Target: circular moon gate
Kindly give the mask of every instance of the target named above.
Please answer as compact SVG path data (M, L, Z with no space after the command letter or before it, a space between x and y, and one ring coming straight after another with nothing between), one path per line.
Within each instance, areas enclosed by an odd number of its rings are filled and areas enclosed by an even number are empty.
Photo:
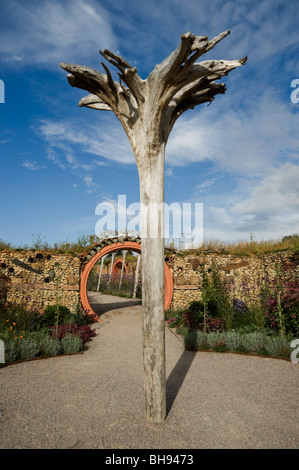
M96 254L92 257L86 265L83 271L81 276L80 287L80 296L82 305L85 310L91 314L97 315L93 311L89 302L87 292L87 281L91 270L98 260L99 260L105 255L111 252L121 250L128 250L136 252L141 254L141 245L136 242L124 241L126 242L120 243L120 242L108 245L104 247ZM173 282L171 273L169 268L165 262L165 311L169 308L172 298L173 292Z

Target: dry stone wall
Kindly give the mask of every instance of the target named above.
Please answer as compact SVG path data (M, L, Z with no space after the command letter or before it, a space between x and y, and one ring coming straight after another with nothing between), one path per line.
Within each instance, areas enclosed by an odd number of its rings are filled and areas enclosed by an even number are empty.
M200 300L201 296L203 277L203 269L209 276L214 262L217 265L222 279L225 279L230 287L232 297L244 300L258 296L261 286L266 283L270 284L275 278L280 268L282 278L298 276L298 255L288 252L257 256L243 256L210 254L196 255L192 253L182 256L178 253L166 253L166 260L173 277L173 296L171 308L178 309L185 309L194 300ZM43 310L48 305L58 304L66 305L73 313L80 304L80 275L86 263L86 258L77 256L33 251L1 251L0 256L0 271L10 277L11 282L7 300L14 303L25 303L30 306Z
M279 271L282 279L298 277L298 255L288 252L283 252L257 256L253 255L247 256L208 254L197 256L191 255L182 257L177 254L172 256L169 261L173 270L174 290L173 295L172 308L177 309L185 309L194 300L200 300L203 280L203 271L208 275L210 274L214 263L218 267L221 278L227 282L232 298L241 299L245 301L249 299L256 299L260 292L261 285L270 285L275 279Z
M79 290L80 268L81 264L80 258L69 255L65 255L34 251L12 252L2 251L0 254L0 270L10 278L10 286L7 301L18 304L25 303L29 306L42 310L48 305L59 304L67 306L74 313L80 301Z

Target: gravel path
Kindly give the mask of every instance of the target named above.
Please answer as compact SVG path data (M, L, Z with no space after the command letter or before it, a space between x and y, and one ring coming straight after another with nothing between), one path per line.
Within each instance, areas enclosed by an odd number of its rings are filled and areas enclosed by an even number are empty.
M101 295L103 307L102 321L95 326L97 334L89 344L89 349L82 354L25 362L0 369L0 448L61 449L75 448L80 449L140 449L263 448L298 448L298 364L281 360L231 354L186 352L177 337L166 328L168 416L162 424L151 424L144 420L144 400L142 376L141 319L141 305L131 305L129 300ZM111 303L116 309L107 311L107 302Z

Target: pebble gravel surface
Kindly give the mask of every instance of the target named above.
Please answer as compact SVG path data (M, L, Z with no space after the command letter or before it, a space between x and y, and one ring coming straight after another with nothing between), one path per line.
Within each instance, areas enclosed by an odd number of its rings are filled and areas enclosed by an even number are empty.
M129 300L96 294L90 294L94 303L101 301L102 309L101 321L93 326L97 334L88 345L88 349L82 354L30 361L8 366L0 369L0 449L293 449L299 446L298 405L299 364L277 359L233 354L185 351L182 342L166 327L167 393L167 418L162 424L153 424L146 421L144 415L141 318L141 306Z

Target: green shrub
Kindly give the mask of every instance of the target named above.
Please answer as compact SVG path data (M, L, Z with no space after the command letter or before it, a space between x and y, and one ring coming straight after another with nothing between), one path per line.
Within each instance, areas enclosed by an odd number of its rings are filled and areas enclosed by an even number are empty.
M242 341L241 335L234 331L230 331L223 334L224 336L225 342L229 350L234 351L241 345Z
M184 326L184 327L188 328L189 331L197 331L202 320L203 319L201 313L198 313L194 311L189 311L189 310L182 314L182 322Z
M40 341L40 348L42 355L49 356L54 356L59 354L62 348L59 340L48 335L45 335Z
M283 284L278 277L275 285L271 292L264 292L264 302L266 309L266 325L278 331L282 331L287 334L291 334L294 338L298 337L299 329L299 285L297 280L289 281Z
M62 348L64 354L73 354L78 352L82 350L83 348L83 341L80 337L72 335L73 334L67 334L61 341Z
M217 352L224 352L228 350L226 343L224 339L220 338L218 342L215 344L214 345L213 350Z
M202 299L205 304L208 311L209 316L224 319L226 330L230 330L232 328L234 313L232 303L230 297L229 291L225 282L221 278L219 268L216 263L212 263L211 267L211 271L209 275L204 271L203 274L203 282Z
M212 298L212 299L209 300L207 304L209 315L212 317L217 317L220 315L220 311L218 302L217 300Z
M220 333L214 332L212 332L208 334L206 338L207 338L207 342L210 348L213 349L217 346L217 344L222 340L222 336Z
M273 331L265 329L261 331L254 325L249 325L237 331L205 333L199 330L195 330L191 331L182 325L177 329L177 333L182 335L184 340L185 349L192 351L206 350L210 349L221 352L227 350L239 352L255 353L263 355L267 354L271 356L289 359L292 351L291 345L291 337L274 336Z
M263 328L265 325L266 320L265 313L266 313L264 308L257 302L251 302L249 306L250 323L251 323L255 325L259 328Z
M13 330L24 331L32 331L37 330L41 327L42 323L42 317L38 311L33 308L29 308L22 304L7 304L0 309L0 327L2 331L6 327L13 326Z
M185 336L188 332L188 328L183 325L179 325L176 329L176 333L182 336Z
M184 339L185 349L188 350L196 351L201 350L205 350L209 349L209 346L207 340L208 335L200 331L189 331L184 335Z
M6 302L8 289L9 289L10 280L9 277L4 274L0 272L0 307L2 307ZM1 243L1 239L0 241Z
M246 326L250 324L251 322L251 313L248 311L244 312L246 313L238 312L234 311L234 315L232 324L232 328L234 329L238 329Z
M289 359L292 351L292 348L290 347L290 343L286 338L281 336L276 336L278 337L267 337L265 341L265 349L269 355L276 357L282 357L288 359Z
M201 331L197 331L197 350L205 350L209 349L209 346L207 340L208 335Z
M189 311L197 313L203 313L204 309L204 305L203 302L199 301L192 301L189 306Z
M19 355L19 348L18 343L14 340L10 340L6 342L5 343L5 364L9 364L14 362L18 359Z
M20 359L23 360L30 359L35 357L39 355L40 349L38 342L34 341L34 340L30 338L28 339L24 339L19 343L20 351Z
M172 328L176 328L178 325L178 320L175 318L170 318L169 320L166 320L165 324L166 323L168 327Z
M263 334L258 332L252 332L254 333L243 334L241 337L241 343L245 350L249 352L258 352L264 349L265 338Z
M170 310L167 310L165 313L165 319L166 321L172 319L172 318L176 318L177 319L177 323L180 324L182 323L182 315L184 314L184 310L178 309L174 309Z
M191 351L196 351L197 349L198 344L197 337L197 331L189 331L184 337L184 341L185 349Z
M90 325L96 321L96 317L94 314L90 314L87 310L82 310L78 305L75 313L69 315L67 323L74 323L78 324L78 326L86 325Z
M47 306L44 312L43 317L43 324L47 326L52 326L58 324L60 325L64 323L67 323L69 318L69 317L73 316L69 308L65 306L57 304L58 305L51 305Z

